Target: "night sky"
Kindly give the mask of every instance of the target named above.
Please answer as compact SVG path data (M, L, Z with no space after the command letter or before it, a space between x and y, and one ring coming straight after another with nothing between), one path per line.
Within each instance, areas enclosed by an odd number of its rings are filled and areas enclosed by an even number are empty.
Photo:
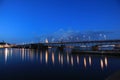
M120 0L0 0L0 38L1 42L3 40L13 43L18 42L28 41L35 39L35 37L40 35L43 34L51 34L62 29L63 30L69 30L85 32L86 31L118 31L120 28Z

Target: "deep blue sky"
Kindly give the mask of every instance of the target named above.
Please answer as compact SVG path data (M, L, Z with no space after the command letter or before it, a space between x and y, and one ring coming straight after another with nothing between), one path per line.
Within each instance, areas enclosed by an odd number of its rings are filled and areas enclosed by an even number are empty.
M67 30L71 29L72 30L83 31L81 32L88 31L115 31L120 29L120 1L118 0L0 0L0 40L5 40L11 42L20 42L24 41L31 40L37 36L41 35L42 34L50 34L55 32L59 30L60 29Z

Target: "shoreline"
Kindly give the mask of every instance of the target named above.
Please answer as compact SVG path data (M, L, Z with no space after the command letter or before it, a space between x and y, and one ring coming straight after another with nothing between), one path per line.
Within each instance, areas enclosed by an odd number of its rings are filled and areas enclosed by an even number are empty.
M120 51L73 51L70 53L75 54L82 54L80 55L86 54L99 55L107 55L120 56Z

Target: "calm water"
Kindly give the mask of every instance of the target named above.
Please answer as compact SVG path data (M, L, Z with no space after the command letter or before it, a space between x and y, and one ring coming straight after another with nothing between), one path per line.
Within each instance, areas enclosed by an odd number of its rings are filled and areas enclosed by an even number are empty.
M69 53L69 50L67 50L63 52L60 51L55 49L43 50L44 51L39 50L25 49L10 49L6 48L4 49L0 49L0 80L47 80L69 80L105 80L111 75L118 71L120 71L120 57L114 56L115 57L105 56L100 56L94 55L96 56L90 55L80 55L74 54L74 55Z

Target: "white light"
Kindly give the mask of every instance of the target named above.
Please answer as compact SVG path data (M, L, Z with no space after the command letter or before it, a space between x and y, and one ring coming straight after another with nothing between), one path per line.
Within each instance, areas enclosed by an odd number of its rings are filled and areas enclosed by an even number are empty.
M102 58L100 61L101 68L102 70L104 66Z
M8 50L9 49L5 48L5 62L7 62L8 54Z
M48 43L48 39L46 39L45 42Z

